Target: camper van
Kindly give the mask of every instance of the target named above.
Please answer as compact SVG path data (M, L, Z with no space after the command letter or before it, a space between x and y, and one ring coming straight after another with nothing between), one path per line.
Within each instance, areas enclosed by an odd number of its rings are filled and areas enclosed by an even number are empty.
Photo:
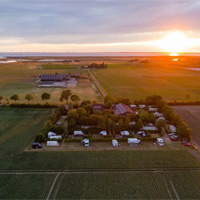
M162 138L157 138L157 143L159 146L163 146L164 145L163 140Z
M115 147L119 146L118 141L114 139L112 141L112 145Z
M127 144L134 145L140 144L140 140L136 138L128 138L127 142L129 143Z

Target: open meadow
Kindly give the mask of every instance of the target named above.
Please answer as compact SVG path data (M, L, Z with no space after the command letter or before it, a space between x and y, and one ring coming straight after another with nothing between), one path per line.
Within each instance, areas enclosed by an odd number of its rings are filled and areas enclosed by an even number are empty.
M200 162L186 150L171 149L155 150L126 150L122 151L118 150L112 151L53 151L38 150L33 152L24 151L31 143L34 137L40 130L43 124L50 115L53 109L9 108L0 108L0 199L73 199L151 199L159 199L163 198L168 199L199 199L200 195L198 188L200 184ZM186 184L192 180L192 184Z
M69 65L69 68L59 69L61 68L51 69L52 68L44 69L40 68L41 64L33 62L28 63L18 62L20 63L6 64L0 64L0 95L4 97L3 102L6 103L6 98L10 98L11 96L15 94L19 95L20 100L17 102L22 103L28 102L25 99L26 94L31 93L35 98L30 102L35 103L42 103L41 96L44 92L51 93L51 99L47 102L52 103L59 103L60 95L63 90L70 89L72 93L77 95L83 100L90 99L95 100L93 99L98 99L97 95L95 91L90 84L84 85L79 83L77 87L61 88L38 88L36 83L39 79L39 74L56 74L54 73L65 74L72 73L86 74L86 71L77 69L77 65L72 65L74 66ZM14 101L9 100L10 103Z
M169 101L178 100L187 100L186 95L190 96L189 100L200 100L200 72L184 69L190 67L196 67L200 66L199 63L193 64L188 63L184 65L173 65L167 60L163 60L154 58L150 58L150 63L142 63L123 61L119 62L112 62L109 64L107 69L98 69L92 70L94 74L105 91L114 97L127 97L131 99L143 99L147 96L152 95L161 95L164 99Z

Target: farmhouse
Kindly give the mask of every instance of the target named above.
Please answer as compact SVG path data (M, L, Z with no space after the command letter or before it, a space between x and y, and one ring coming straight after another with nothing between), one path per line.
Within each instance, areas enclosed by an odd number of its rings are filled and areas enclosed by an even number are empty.
M103 104L92 104L93 110L96 111L103 111L105 109L105 105Z
M112 106L112 110L113 110L115 115L125 116L129 114L135 114L135 113L131 108L130 106L120 103Z

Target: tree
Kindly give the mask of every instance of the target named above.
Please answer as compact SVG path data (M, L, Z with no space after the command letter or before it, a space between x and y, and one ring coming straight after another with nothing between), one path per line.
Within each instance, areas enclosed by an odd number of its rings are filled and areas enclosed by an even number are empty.
M98 124L97 125L103 129L101 130L105 130L106 128L106 118L103 116L98 116Z
M0 96L0 105L1 103L1 102L3 98L4 97Z
M143 127L143 123L141 119L138 119L138 121L136 123L135 129L138 131L139 130Z
M80 106L83 107L87 105L91 104L91 101L87 100L84 100L82 101Z
M50 98L50 94L48 93L43 93L41 96L42 100L46 100L46 102L47 104L47 100L51 99Z
M76 111L76 112L79 116L80 117L86 115L87 111L83 108L78 108Z
M15 103L18 99L19 101L19 96L18 95L14 95L10 97L10 99L15 101Z
M105 103L110 100L110 101L114 102L114 100L112 96L108 95L106 95L104 99L104 103Z
M158 120L160 121L156 121L158 122L156 123L159 129L164 128L166 124L165 120Z
M62 100L64 99L68 105L69 96L70 97L72 95L71 90L66 90L62 91L60 99L60 101L64 101Z
M89 116L89 124L93 126L96 126L98 123L98 115L93 114Z
M93 107L91 105L87 105L83 107L89 114L92 114L93 112Z
M77 95L73 95L70 97L71 101L76 102L80 101L81 100L80 97L77 96Z
M105 107L106 109L110 109L113 103L111 100L109 100L105 102Z
M34 99L34 98L31 94L27 94L25 97L26 100L29 101Z

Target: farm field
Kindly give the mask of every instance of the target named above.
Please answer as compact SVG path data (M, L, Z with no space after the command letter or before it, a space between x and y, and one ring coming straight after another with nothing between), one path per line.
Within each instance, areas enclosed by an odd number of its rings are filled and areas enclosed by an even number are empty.
M173 110L183 118L184 120L192 130L192 137L194 141L199 147L200 149L200 106L172 106Z
M90 84L84 85L79 84L78 87L73 88L38 88L36 82L39 78L39 74L53 74L58 73L62 74L67 73L75 73L86 74L86 70L80 70L75 67L71 67L64 69L39 69L39 63L16 63L12 64L0 65L0 95L4 97L2 102L6 103L6 98L10 98L11 96L15 94L19 95L20 99L19 103L27 103L27 100L24 99L27 93L33 94L34 98L30 103L42 103L41 97L42 93L46 92L51 94L51 99L47 102L52 103L59 103L60 95L62 91L66 89L71 89L72 93L78 95L81 99L85 100L89 98L93 100L98 99L97 95L93 89ZM10 103L14 101L9 100Z
M175 66L171 66L160 61L161 62L155 62L143 64L141 63L128 63L126 62L122 63L109 64L107 69L98 69L92 70L94 74L100 83L103 88L111 95L116 98L119 97L127 97L131 99L144 99L146 96L155 94L160 95L166 100L172 101L173 100L186 100L186 95L189 94L190 96L190 100L200 100L200 72L188 70Z
M178 199L177 196L188 198L198 199L200 195L197 190L200 167L200 162L186 150L171 150L167 149L159 150L99 151L50 151L40 150L33 152L23 151L31 142L49 116L52 109L36 109L4 108L0 108L0 199L84 199L147 199L151 198L156 199ZM193 179L197 185L195 188L192 184L182 185L182 182L190 180L191 173L198 177ZM181 182L179 182L177 176L181 176ZM182 193L183 188L187 189ZM192 191L196 192L195 196Z

